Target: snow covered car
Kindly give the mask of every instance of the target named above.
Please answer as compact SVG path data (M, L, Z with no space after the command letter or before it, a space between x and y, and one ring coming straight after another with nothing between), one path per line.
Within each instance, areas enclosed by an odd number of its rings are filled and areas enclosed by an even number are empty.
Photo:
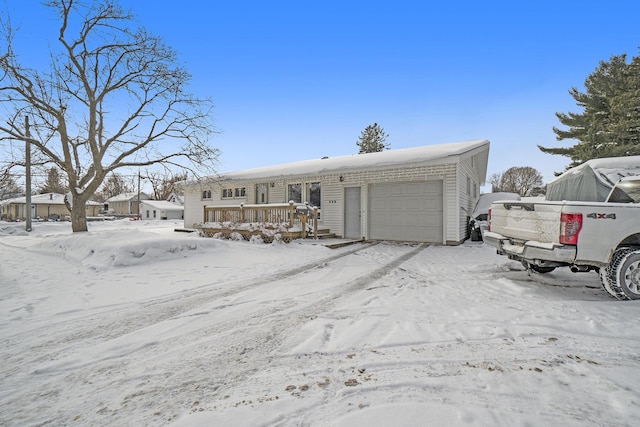
M483 237L482 236L487 227L488 210L493 202L503 200L521 200L520 194L507 192L497 192L495 193L491 193L481 194L469 219L468 229L470 237L472 241L482 241Z

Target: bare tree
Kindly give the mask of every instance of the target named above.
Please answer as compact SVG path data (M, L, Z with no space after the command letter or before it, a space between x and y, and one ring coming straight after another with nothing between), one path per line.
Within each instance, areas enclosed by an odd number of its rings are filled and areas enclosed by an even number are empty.
M108 174L121 168L135 169L160 163L191 171L195 175L214 172L219 152L208 143L213 132L210 122L211 104L209 100L196 98L185 90L191 76L177 63L176 53L143 28L132 28L133 16L111 0L76 2L72 0L50 0L44 5L56 12L60 22L56 38L57 44L51 48L51 69L40 71L22 67L12 49L13 29L8 21L1 28L6 39L6 50L0 53L0 101L9 115L0 118L0 141L7 141L2 146L12 153L27 141L40 154L66 174L72 198L70 203L73 232L87 231L85 210L86 202L98 189Z
M11 198L22 196L24 195L24 190L17 185L15 179L9 174L9 170L5 168L0 174L0 201Z
M105 200L123 193L132 192L134 191L133 186L127 183L123 177L119 174L115 173L111 173L105 180L102 186L101 191L102 196Z
M542 175L536 169L527 166L525 167L511 167L501 174L493 174L490 179L493 192L509 192L516 193L522 196L530 196L534 190L539 193L542 185Z
M153 189L153 198L156 200L166 200L171 194L177 192L177 183L187 180L187 173L181 173L175 174L167 170L167 174L163 174L156 172L147 171L145 174L145 179L149 181Z

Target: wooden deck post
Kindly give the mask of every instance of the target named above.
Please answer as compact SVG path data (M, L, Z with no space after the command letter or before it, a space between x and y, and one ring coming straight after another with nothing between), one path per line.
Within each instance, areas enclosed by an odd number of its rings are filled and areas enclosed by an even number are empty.
M292 228L293 224L294 214L294 203L293 201L289 201L289 228Z
M315 239L318 239L318 209L317 207L313 207L313 234Z

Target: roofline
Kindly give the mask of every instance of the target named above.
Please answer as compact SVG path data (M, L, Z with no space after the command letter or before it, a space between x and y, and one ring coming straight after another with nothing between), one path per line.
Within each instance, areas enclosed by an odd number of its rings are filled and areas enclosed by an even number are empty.
M270 179L277 177L293 178L309 176L323 176L367 170L385 170L408 166L426 166L436 164L454 164L466 154L475 155L489 148L490 142L486 139L397 149L380 152L339 156L331 158L314 159L232 172L185 182L185 186L195 186L205 183L228 181L252 181ZM383 156L387 157L391 160L385 161ZM367 156L371 159L366 159L361 156ZM486 175L486 167L484 167L484 175Z

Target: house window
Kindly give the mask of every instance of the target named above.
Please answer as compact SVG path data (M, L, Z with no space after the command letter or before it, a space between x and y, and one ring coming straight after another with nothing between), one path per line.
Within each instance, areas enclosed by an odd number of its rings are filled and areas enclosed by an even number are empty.
M212 198L211 195L211 190L204 190L202 193L202 200L210 200Z
M301 182L296 184L289 184L288 187L288 200L286 201L292 201L295 203L302 203L302 186Z
M153 218L156 218L156 210L153 210Z
M477 188L477 183L474 182L473 185L473 196L475 199L478 195L477 194L478 189Z
M244 187L240 188L227 188L222 190L222 198L224 199L235 198L241 198L246 196L246 189L247 188Z
M307 183L307 201L309 205L314 206L320 208L321 206L321 186L320 182Z
M471 195L471 182L470 177L467 176L466 183L467 184L466 189L467 195Z
M149 218L150 217L150 213L149 210L146 210L146 218Z

